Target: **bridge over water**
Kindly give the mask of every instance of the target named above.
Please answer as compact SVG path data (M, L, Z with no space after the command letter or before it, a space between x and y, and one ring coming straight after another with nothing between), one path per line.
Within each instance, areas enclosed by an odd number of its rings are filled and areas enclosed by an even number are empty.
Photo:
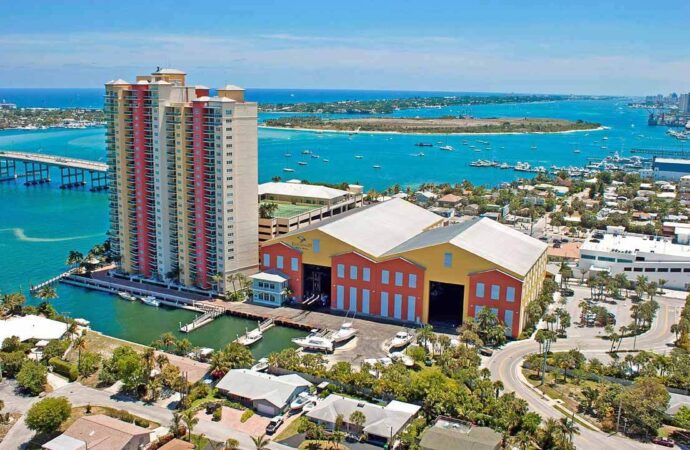
M11 151L0 151L0 181L6 181L15 180L19 177L24 178L26 186L50 183L50 167L60 169L61 189L68 189L86 186L88 177L91 191L100 191L108 188L107 179L108 164L93 161L46 154ZM18 166L22 168L22 164L24 169L23 173L18 173Z

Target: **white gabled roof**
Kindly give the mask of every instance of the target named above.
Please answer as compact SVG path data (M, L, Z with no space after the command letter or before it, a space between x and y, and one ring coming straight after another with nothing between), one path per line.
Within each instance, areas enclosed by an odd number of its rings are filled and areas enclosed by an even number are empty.
M238 91L244 91L245 89L241 87L234 85L228 84L223 88L221 88L221 90Z
M319 185L304 184L292 182L268 182L259 185L259 195L280 195L300 197L311 198L315 198L328 200L340 197L349 193L347 191L331 188L325 186Z
M351 214L339 216L336 220L325 223L318 227L319 230L335 238L351 245L370 255L378 257L429 228L439 224L443 218L405 200L396 198L366 208L362 208Z
M107 82L106 85L129 85L130 83L122 79L118 79L116 80L112 80Z
M153 74L168 74L185 75L186 73L178 69L168 68L163 68L158 70Z
M249 278L264 281L276 282L281 283L286 281L290 279L285 276L275 272L261 272L250 276Z

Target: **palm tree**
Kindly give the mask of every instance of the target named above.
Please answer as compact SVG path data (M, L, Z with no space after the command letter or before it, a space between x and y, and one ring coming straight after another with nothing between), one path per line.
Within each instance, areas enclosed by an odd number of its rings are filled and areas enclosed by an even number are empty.
M219 286L224 277L221 273L214 273L210 278L213 284L215 285L216 291L220 291Z
M84 259L84 255L80 252L75 250L71 250L70 252L69 250L68 256L66 262L67 265L75 267L79 265L83 260Z
M34 296L39 299L46 300L50 300L58 298L57 290L51 285L47 285L42 287L34 293Z
M182 426L181 428L182 417L180 413L174 413L173 416L170 427L170 432L176 437L180 437L182 434Z
M574 412L573 416L570 420L566 417L562 417L560 420L561 427L564 433L569 436L569 441L572 442L574 434L579 434L579 427L575 424L574 417Z
M192 442L196 450L204 450L210 441L206 438L205 434L201 433L203 434L196 435L191 437L190 442Z
M159 370L162 370L164 366L168 364L169 362L169 358L164 354L161 353L155 356L157 367L158 365Z
M155 358L155 352L154 348L150 347L147 347L144 351L142 355L143 358L147 368L149 372L154 368L156 359Z
M199 418L195 417L195 414L193 410L187 410L182 413L181 417L187 428L187 440L189 441L191 437L192 431L194 427L198 422Z
M366 417L364 413L360 411L356 410L351 413L349 417L348 430L349 432L349 424L351 423L357 427L359 432L363 431L363 427L366 422Z
M84 336L80 336L75 339L73 343L73 347L78 351L78 366L80 365L81 359L81 355L83 350L86 350L87 346L87 344L86 340Z
M233 438L229 438L225 440L224 446L225 450L235 450L239 449L240 444L238 440Z
M658 284L660 291L659 293L662 295L666 292L664 292L664 287L666 283L667 285L667 280L663 279L659 279L658 282Z
M267 450L268 447L267 447L270 442L270 441L269 437L268 439L265 434L260 435L262 436L255 437L251 437L252 440L255 446L255 450Z
M163 344L166 349L168 349L173 345L175 344L177 340L173 334L169 332L165 332L167 333L162 334L160 338L161 343Z

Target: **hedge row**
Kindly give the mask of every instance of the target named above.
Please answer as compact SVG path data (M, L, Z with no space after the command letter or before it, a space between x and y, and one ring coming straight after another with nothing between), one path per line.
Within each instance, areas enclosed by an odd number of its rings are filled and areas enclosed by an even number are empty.
M77 380L79 374L77 366L61 359L57 357L54 357L49 360L49 365L53 367L54 372L66 377L72 382Z

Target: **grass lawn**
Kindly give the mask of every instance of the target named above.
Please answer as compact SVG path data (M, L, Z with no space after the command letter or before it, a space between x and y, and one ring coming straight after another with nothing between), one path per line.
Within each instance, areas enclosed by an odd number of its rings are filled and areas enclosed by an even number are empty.
M277 202L264 202L267 203L275 203L277 206L277 208L272 215L276 218L288 218L322 207L319 205L293 204L289 203Z
M119 410L113 408L98 406L91 406L90 414L87 414L85 405L84 407L76 407L72 409L70 418L61 425L60 430L61 433L65 431L71 425L80 418L87 415L93 415L102 414L112 416ZM158 427L160 424L132 415L138 419L145 420L150 423L148 429L152 430Z
M347 450L350 448L345 445L341 443L337 447L325 441L306 440L299 445L298 449L303 450L310 448L312 448L308 446L311 444L316 444L320 446L318 448L325 450L336 449L343 450Z
M298 434L298 429L300 421L299 418L289 423L287 427L286 427L275 437L274 441L281 441Z

